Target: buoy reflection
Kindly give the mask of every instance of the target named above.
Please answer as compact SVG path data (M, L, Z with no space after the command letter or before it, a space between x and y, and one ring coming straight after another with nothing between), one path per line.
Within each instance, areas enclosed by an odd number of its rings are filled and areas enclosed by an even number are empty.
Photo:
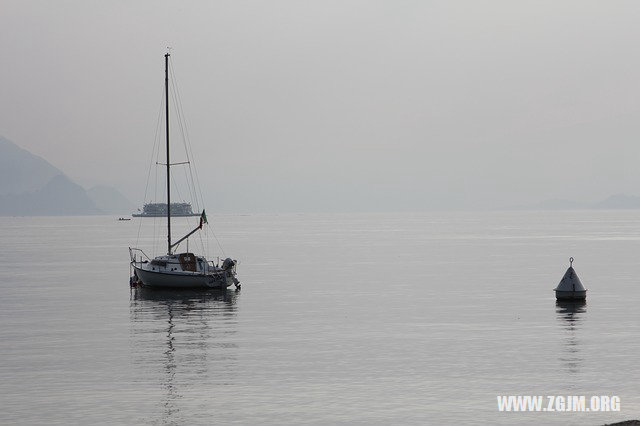
M556 301L556 310L557 318L564 332L564 350L559 359L562 366L570 373L575 374L579 373L581 364L583 359L580 355L581 342L578 336L583 315L586 311L586 301Z

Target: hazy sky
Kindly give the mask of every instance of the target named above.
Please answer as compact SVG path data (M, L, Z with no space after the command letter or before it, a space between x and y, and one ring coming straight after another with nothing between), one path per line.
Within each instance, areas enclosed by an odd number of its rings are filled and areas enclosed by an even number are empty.
M114 185L135 202L141 202L163 87L163 54L169 45L208 208L213 211L400 210L440 207L499 207L533 203L553 197L593 202L615 193L640 194L640 51L640 1L327 1L50 1L0 0L0 134L49 161L85 187L100 184Z

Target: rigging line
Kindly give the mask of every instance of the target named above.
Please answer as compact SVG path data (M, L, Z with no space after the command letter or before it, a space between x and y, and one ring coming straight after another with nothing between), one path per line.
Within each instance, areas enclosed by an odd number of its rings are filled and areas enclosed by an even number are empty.
M171 177L171 182L173 185L174 193L174 199L176 194L179 200L185 201L183 197L182 197L174 177L175 174L172 174ZM172 249L174 249L174 253L176 252L179 246L179 244Z
M195 187L197 181L197 187L203 206L205 205L204 198L195 161L195 156L193 155L192 148L188 131L188 127L185 126L186 130L183 130L184 133L183 138L183 143L187 142L185 148L187 152L187 157L190 154L192 162L189 165L189 169L192 174L192 181ZM176 105L182 110L182 104L180 94L178 87L177 79L174 72L172 63L169 64L170 70L172 77L172 84L174 92L174 97L177 98ZM223 248L211 226L212 233L222 253L226 256ZM193 179L192 164L195 171L196 180ZM178 114L184 115L184 111L179 111Z
M197 187L203 206L204 206L204 199L197 169L190 139L186 125L182 127L184 121L184 113L182 110L182 105L180 93L178 88L177 79L173 67L173 63L169 61L169 68L172 78L171 80L174 93L175 103L179 109L177 113L183 134L183 144L185 144L185 151L187 152L187 156L191 161L189 165L189 170L192 176L191 182ZM211 229L219 248L223 254L223 256L226 256L224 250L210 224L207 224ZM195 169L195 181L193 178L193 172Z
M197 192L199 194L199 198L204 209L205 201L201 186L197 169L195 161L192 168L192 164L189 165L189 170L194 187L194 192ZM190 158L194 159L193 151L188 132L188 127L186 133L187 148L190 153ZM195 173L195 179L193 178Z
M171 94L174 102L174 108L182 138L183 146L185 150L185 154L190 165L190 154L187 148L186 141L186 134L185 130L186 126L186 120L182 109L181 100L177 93L176 77L171 64L170 69L171 77L171 86L173 90ZM191 198L197 203L197 199L189 187Z
M159 168L157 165L160 156L161 148L161 143L157 143L157 148L155 153L156 157L155 177L154 182L154 195L153 202L158 202L158 172ZM157 236L157 225L158 221L156 215L153 218L153 253L156 254L156 248L158 243ZM161 120L160 125L162 126L163 122L162 119L163 115L161 110ZM158 141L160 142L162 136L158 135ZM164 98L162 101L162 107L164 107ZM163 96L164 94L164 88L163 90Z
M184 162L172 163L169 164L170 166L174 166L188 164L190 163L187 161ZM156 165L160 165L165 166L168 165L165 163L156 162Z
M149 202L157 203L158 201L157 195L158 187L158 165L154 169L154 188L153 197L149 199ZM152 225L153 225L152 229L153 231L151 235L152 237L152 254L156 255L156 220L155 215L152 219ZM156 156L157 158L157 153L154 153ZM145 204L147 201L145 199Z
M210 242L209 235L209 231L208 227L206 228L205 229L205 236L204 240L205 248L208 258L209 257L210 251L210 247L209 240Z
M208 258L208 253L205 247L205 245L202 236L203 232L199 232L198 235L200 242L201 248L202 246L203 253L206 253Z
M154 143L151 154L151 159L149 163L148 171L143 200L143 205L146 201L147 194L150 178L151 170L153 162L154 151L156 150L156 146L158 142L158 134L161 123L162 110L164 105L164 96L161 96L161 101L156 122L156 126L154 138ZM139 244L139 240L142 222L144 218L140 217L139 219L138 230L136 241L136 246L140 245ZM162 93L164 95L164 89Z
M156 165L154 172L154 195L152 201L156 203L158 202L157 194L158 190L158 166ZM153 250L152 252L155 256L156 250L156 244L157 246L156 235L157 237L156 231L157 221L155 215L153 218L153 223L152 246ZM158 148L154 154L156 155L156 161L158 158L160 149Z
M180 199L184 202L186 202L186 201L182 196L180 192L179 188L175 179L174 180L174 175L171 175L171 181L178 197ZM192 219L196 217L187 217L187 222L191 228L192 227L195 226L196 222ZM201 244L202 251L204 252L204 244ZM178 247L177 245L176 248Z
M183 146L185 150L185 154L187 158L187 162L191 168L191 160L185 141L185 129L186 125L185 120L183 114L180 109L179 100L175 94L176 90L175 83L175 76L172 75L173 78L171 79L172 83L173 93L171 93L174 105L174 109L177 119L182 138ZM190 182L189 178L185 174L186 180L188 187L190 196L192 200L193 200L198 208L198 202L197 195L189 183ZM193 182L193 176L190 181Z
M178 187L177 183L175 179L174 174L172 174L171 177L171 181L176 192L177 196L177 198L183 202L184 203L186 203L186 200L182 196Z
M199 234L198 236L200 240L200 244L201 244L203 248L203 252L205 257L209 258L207 248L205 245L206 244L203 242L207 240L203 240L203 235L204 233L206 237L206 232L203 228Z
M208 225L211 229L212 232L211 232L218 245L219 248L224 257L226 257L226 254L219 241L212 226L208 224Z
M183 138L183 144L187 158L194 157L187 148L186 142L188 138L188 129L180 95L179 94L177 82L177 78L173 69L171 66L172 81L171 79L172 84L174 99L175 99L176 113L180 120L181 130Z
M186 141L186 145L185 148L187 152L187 156L193 160L193 170L190 163L189 167L191 176L194 187L194 193L196 185L200 196L200 200L204 209L205 202L195 162L195 158L190 140L190 137L188 132L188 128L185 120L185 136L184 141ZM172 80L174 88L174 91L178 101L177 104L181 110L182 110L182 105L180 93L178 86L177 79L173 70L173 66L174 65L170 64L170 70L172 73L173 78ZM193 174L195 170L195 181L193 178ZM184 118L184 112L185 111L181 111L182 115Z
M184 176L185 176L185 180L188 184L189 181L188 176L186 170L186 168L183 168ZM189 190L190 195L193 197L193 194L191 190ZM192 199L193 201L193 198ZM196 210L197 212L197 209Z

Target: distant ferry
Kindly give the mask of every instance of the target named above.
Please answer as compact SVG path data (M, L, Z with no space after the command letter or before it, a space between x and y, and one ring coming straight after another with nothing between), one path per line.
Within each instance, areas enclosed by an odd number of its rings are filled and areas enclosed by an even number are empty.
M142 212L134 213L131 215L134 217L167 217L167 203L148 203L143 206ZM171 203L171 217L182 217L201 216L201 213L194 213L192 210L192 206L188 203Z

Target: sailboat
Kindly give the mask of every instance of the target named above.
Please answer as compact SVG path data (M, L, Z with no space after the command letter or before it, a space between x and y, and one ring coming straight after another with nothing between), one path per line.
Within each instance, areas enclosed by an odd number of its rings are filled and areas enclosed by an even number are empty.
M198 226L177 241L172 242L171 225L171 174L169 124L169 53L165 53L165 115L166 137L166 182L167 254L150 259L144 251L138 248L129 247L130 259L130 266L133 272L130 281L131 286L141 285L145 287L185 289L190 288L226 288L234 284L238 289L241 285L236 276L237 261L227 257L222 263L216 264L202 256L188 251L180 253L174 252L178 245L202 229L207 222L207 218L204 209L201 214Z

